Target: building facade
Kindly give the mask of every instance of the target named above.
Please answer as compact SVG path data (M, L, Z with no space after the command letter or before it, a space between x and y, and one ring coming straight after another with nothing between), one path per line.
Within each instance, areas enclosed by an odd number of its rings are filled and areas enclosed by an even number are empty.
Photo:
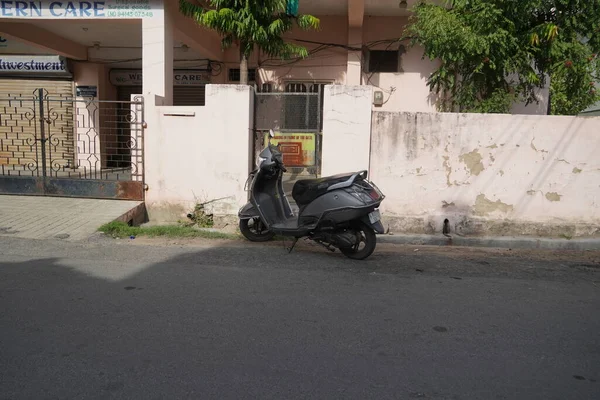
M32 2L0 1L0 67L9 70L0 76L0 177L0 192L26 194L37 188L30 179L13 179L15 174L30 173L35 184L50 182L57 190L50 195L93 195L144 200L150 220L176 222L202 202L210 214L228 217L231 226L240 207L247 201L246 180L255 160L253 151L264 144L261 129L278 126L278 140L285 143L284 159L321 176L366 169L388 196L385 212L399 230L427 233L439 231L445 218L469 235L500 228L502 233L540 232L554 221L557 232L564 234L565 221L573 222L568 235L597 234L598 163L596 159L598 118L515 115L439 114L425 82L437 64L422 58L422 51L399 40L409 13L394 0L300 0L300 12L319 16L322 28L315 32L292 31L286 39L306 45L312 55L304 60L271 60L256 51L250 61L252 88L239 85L239 60L235 49L222 51L219 37L179 14L177 0L120 0L61 2L41 0ZM24 99L40 87L59 99L50 111L44 101L27 109ZM514 113L545 114L545 104L515 107ZM36 151L52 152L45 172ZM88 182L81 182L94 166L101 171ZM59 158L55 157L58 144L64 145ZM507 218L515 229L505 232ZM143 103L132 98L141 93Z
M108 0L97 2L78 1L65 3L42 0L34 2L3 1L0 13L0 35L10 42L19 41L43 53L62 56L72 65L75 85L97 85L99 96L107 100L127 99L132 94L149 94L157 86L153 93L165 96L168 105L203 105L206 83L222 84L239 82L239 56L236 49L221 50L219 36L198 26L178 13L178 0ZM422 49L409 46L408 41L401 39L410 14L410 8L416 1L399 2L395 0L300 0L299 13L316 15L321 21L321 28L316 31L295 30L287 34L287 39L306 47L311 55L303 60L285 60L270 59L256 50L250 60L250 82L258 92L320 92L325 84L370 85L374 87L373 109L384 111L432 112L436 110L436 99L427 86L427 79L436 66L436 62L424 59ZM516 104L512 112L524 114L546 114L547 91L540 91L540 103L527 106ZM147 90L142 89L142 76L148 76ZM0 54L13 54L0 44Z

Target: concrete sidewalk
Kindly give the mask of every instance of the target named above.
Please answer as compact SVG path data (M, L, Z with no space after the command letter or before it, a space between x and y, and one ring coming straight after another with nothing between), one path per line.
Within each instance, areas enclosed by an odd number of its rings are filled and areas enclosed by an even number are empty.
M109 200L51 197L0 195L0 236L6 236L36 239L42 239L55 238L73 240L80 240L85 239L94 234L101 225L126 216L142 205L141 201Z

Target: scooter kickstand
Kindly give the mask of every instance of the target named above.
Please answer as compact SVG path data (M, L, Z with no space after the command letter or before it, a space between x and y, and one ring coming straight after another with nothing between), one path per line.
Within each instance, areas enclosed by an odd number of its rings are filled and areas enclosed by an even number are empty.
M288 254L290 254L293 250L295 246L298 241L298 238L294 238L292 245L289 249L287 247L286 250L288 250Z

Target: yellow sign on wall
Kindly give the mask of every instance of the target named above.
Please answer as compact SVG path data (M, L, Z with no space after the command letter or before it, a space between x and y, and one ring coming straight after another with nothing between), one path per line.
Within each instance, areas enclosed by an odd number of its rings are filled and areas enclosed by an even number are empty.
M283 155L283 162L286 166L293 167L307 167L314 166L316 162L316 135L313 133L289 133L276 133L274 138L271 139L271 144L276 145L280 145L280 150ZM264 148L268 145L269 139L269 135L267 132L264 137Z

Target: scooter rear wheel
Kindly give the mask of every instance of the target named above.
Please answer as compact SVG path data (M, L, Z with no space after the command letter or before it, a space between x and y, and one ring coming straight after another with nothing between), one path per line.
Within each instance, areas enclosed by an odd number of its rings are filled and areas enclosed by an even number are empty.
M239 228L243 236L250 241L255 242L265 242L270 240L276 235L271 231L269 231L262 221L258 218L252 218L250 219L244 219L240 220L239 224Z
M358 222L352 227L359 236L360 240L358 244L352 247L346 248L340 248L340 250L346 257L357 260L363 260L370 256L374 251L376 247L376 234L372 228L363 222Z

